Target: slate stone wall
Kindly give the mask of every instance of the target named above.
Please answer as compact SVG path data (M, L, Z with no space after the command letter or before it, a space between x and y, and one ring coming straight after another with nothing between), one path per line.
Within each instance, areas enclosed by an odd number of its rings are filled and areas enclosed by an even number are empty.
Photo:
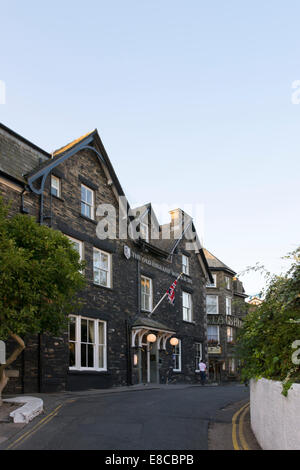
M83 305L80 311L74 313L85 317L107 321L107 371L70 371L68 361L68 336L67 332L56 338L42 335L25 339L27 344L26 349L13 367L20 369L20 378L11 379L5 393L53 392L68 389L78 389L101 388L133 384L139 380L138 369L133 366L133 356L135 349L131 347L131 325L138 316L146 316L148 312L140 312L140 275L151 277L153 284L153 305L155 305L175 279L173 273L165 272L152 266L153 260L166 270L181 273L182 252L185 248L185 241L180 243L171 261L167 261L142 248L130 240L99 240L96 234L97 223L80 215L81 182L95 188L96 206L103 202L112 204L118 214L118 203L104 171L94 153L88 150L78 152L52 172L61 179L61 198L50 196L50 177L48 177L44 196L43 217L46 224L84 243L85 275L89 284L80 296L83 300ZM167 351L160 351L159 377L162 383L196 383L200 377L195 371L195 342L203 343L203 359L207 361L205 295L205 282L196 253L190 253L190 276L180 281L176 289L175 306L171 306L165 299L152 317L176 331L176 336L182 341L182 372L173 372L172 348L167 341ZM102 249L112 254L112 289L93 284L93 247ZM0 190L6 200L12 201L11 214L20 211L20 192L10 186L1 183ZM192 293L194 322L183 322L182 301L182 290ZM23 206L39 221L40 198L32 193L26 193ZM128 260L124 255L124 245L129 247L132 253L140 255L140 261L132 255ZM12 349L12 344L8 341L8 351Z

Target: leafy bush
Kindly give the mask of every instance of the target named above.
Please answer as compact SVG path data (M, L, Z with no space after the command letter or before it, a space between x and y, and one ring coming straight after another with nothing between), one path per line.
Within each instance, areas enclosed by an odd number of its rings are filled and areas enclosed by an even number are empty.
M283 394L286 395L293 382L300 382L300 369L299 360L292 359L293 352L295 352L295 341L300 340L300 247L295 251L284 258L293 260L291 266L287 273L279 276L266 273L267 284L264 301L245 317L243 326L238 334L236 351L237 357L241 360L242 370L241 376L243 381L247 381L252 378L257 379L262 378L283 381Z

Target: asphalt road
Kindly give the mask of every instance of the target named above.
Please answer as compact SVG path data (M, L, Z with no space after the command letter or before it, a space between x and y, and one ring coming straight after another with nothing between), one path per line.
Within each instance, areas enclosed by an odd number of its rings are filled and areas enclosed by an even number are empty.
M39 427L36 422L26 429L27 434L26 439L21 438L13 447L24 450L151 450L208 450L208 426L220 418L220 410L237 402L246 402L249 397L248 388L240 385L228 385L215 387L205 387L197 386L180 388L172 387L152 390L126 391L118 393L96 394L90 394L86 396L73 396L59 405L52 415L41 417Z

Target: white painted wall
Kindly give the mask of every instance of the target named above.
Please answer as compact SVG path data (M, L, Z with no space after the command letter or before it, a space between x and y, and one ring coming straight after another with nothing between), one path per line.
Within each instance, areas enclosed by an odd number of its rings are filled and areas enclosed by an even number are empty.
M250 402L251 424L252 429L262 449L267 450L300 450L300 384L293 384L292 388L288 391L288 397L282 396L282 383L277 381L272 381L265 379L261 379L257 381L251 380L250 387Z

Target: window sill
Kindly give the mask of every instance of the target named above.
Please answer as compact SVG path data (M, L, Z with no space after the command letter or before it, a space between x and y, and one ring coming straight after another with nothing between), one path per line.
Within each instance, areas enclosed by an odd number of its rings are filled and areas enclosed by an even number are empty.
M110 375L110 372L106 369L89 369L91 370L83 369L69 369L68 372L68 374L73 375L88 375L86 374L93 375L100 375L98 374Z
M64 198L63 200L60 196L57 196L53 194L50 193L51 197L55 199L56 200L60 200L58 201L64 202Z
M142 312L140 313L144 313L148 314L152 312L152 310L148 310L143 309L139 310Z
M196 321L182 320L183 322L191 325L195 325L196 323Z
M192 278L191 274L184 273L182 270L182 274L187 277L191 279Z
M183 371L181 370L174 370L173 368L173 373L179 374L183 374Z
M108 286L104 286L100 284L98 284L92 281L91 284L92 285L98 288L101 288L112 291L113 289L112 287Z
M98 222L95 220L83 215L84 214L79 213L81 214L79 214L82 219L83 217L83 219L93 223L93 224L97 225Z

